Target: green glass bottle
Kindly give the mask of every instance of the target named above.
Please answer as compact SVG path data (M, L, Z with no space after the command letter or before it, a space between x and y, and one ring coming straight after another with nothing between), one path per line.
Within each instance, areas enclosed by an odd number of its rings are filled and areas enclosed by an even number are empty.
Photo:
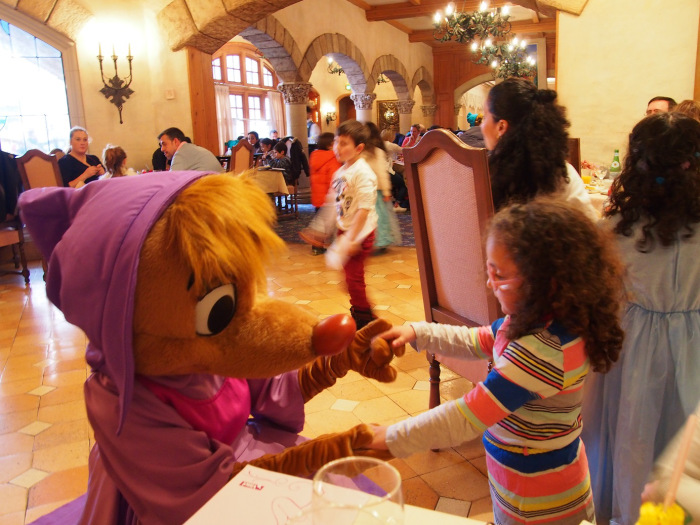
M610 175L613 178L617 177L621 171L621 167L619 155L619 149L615 149L614 152L613 160L611 164L609 169Z

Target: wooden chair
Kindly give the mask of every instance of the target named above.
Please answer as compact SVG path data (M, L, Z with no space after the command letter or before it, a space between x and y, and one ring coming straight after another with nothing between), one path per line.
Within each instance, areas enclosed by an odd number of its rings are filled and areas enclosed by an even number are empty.
M254 148L247 140L239 140L237 144L232 149L227 171L235 174L239 174L253 167L253 160Z
M403 150L406 177L408 186L426 321L471 326L489 325L499 317L500 310L496 299L486 286L485 253L482 237L486 223L493 214L493 208L486 150L466 147L452 132L439 129L427 132L417 145ZM486 377L488 364L484 361L467 361L444 358L444 364L472 382L482 381ZM439 405L440 362L429 353L430 371L430 408Z
M0 248L10 246L12 251L12 255L11 262L14 263L14 270L10 270L0 269L0 274L5 274L9 273L23 275L26 284L29 284L29 272L26 258L24 250L24 242L23 225L18 217L17 218L0 223Z
M278 220L298 219L298 185L295 181L295 185L287 185L288 195L279 195L275 196L278 214Z
M57 186L64 187L57 160L54 155L48 155L39 150L32 149L16 159L19 172L25 190L36 188ZM46 276L47 265L46 261L42 257L42 266L44 273L44 281Z
M25 190L35 188L57 186L61 187L64 186L58 165L57 158L53 155L48 155L39 150L32 149L16 159L17 164L23 184Z
M581 172L581 162L580 139L578 138L568 138L568 147L567 162L573 166L577 171L580 176Z

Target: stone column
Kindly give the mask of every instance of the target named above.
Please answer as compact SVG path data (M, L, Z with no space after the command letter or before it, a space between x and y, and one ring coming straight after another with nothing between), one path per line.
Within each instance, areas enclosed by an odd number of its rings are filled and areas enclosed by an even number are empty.
M460 104L455 104L454 107L454 129L460 129L459 126L459 114L463 106Z
M399 131L401 134L405 134L409 131L412 124L412 110L415 104L415 101L408 99L410 100L400 100L397 102L397 106L399 113Z
M372 93L367 94L359 93L353 93L350 97L354 103L356 111L356 117L358 121L365 123L376 121L373 117L373 103L377 96L376 94Z
M435 115L437 111L438 106L434 104L432 105L425 105L420 107L422 111L424 119L424 124L428 130L435 122Z
M277 88L283 95L285 104L286 122L287 127L285 135L291 135L299 139L302 143L306 152L308 145L308 137L306 123L306 106L308 103L308 94L312 84L304 82L279 84ZM284 135L280 134L281 138Z
M280 83L277 88L283 95L285 104L286 122L287 129L285 135L280 134L280 138L289 135L299 139L303 146L304 152L308 154L308 134L306 122L306 106L308 103L308 94L312 84L304 82L296 83ZM299 178L298 189L304 189L309 187L309 177L303 175Z

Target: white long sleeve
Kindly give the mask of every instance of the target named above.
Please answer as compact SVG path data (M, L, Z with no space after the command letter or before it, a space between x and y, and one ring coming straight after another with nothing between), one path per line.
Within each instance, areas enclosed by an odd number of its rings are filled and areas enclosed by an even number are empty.
M389 426L386 433L386 443L391 453L396 457L405 457L414 453L434 449L461 445L463 443L480 437L482 433L470 423L461 412L456 401L450 401L419 415Z
M411 324L416 334L416 347L420 350L425 350L446 356L464 359L487 359L491 357L493 338L490 327L482 327L474 328L436 323L420 322ZM479 342L479 332L488 329L490 344L488 348L482 348Z

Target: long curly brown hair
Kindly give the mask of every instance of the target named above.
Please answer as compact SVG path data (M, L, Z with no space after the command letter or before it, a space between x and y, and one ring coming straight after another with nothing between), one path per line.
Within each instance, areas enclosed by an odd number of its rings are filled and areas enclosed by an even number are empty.
M508 129L501 137L489 157L492 191L495 208L499 209L510 202L526 202L538 194L549 194L554 192L563 179L568 182L566 163L568 148L568 131L569 123L565 115L565 109L556 103L557 93L551 90L540 90L531 81L519 78L510 78L491 88L486 103L495 121L504 120L508 122Z
M615 233L627 236L633 235L633 227L638 221L642 223L641 236L636 242L636 250L645 253L653 250L657 240L665 247L674 243L679 235L683 238L689 238L695 233L693 225L700 222L700 122L678 112L652 114L640 121L634 128L630 136L628 153L625 159L622 172L612 185L610 200L611 204L605 213L608 218L620 214L620 219L614 229Z
M527 203L510 205L497 213L490 224L488 235L504 245L523 278L521 297L506 334L512 340L533 332L545 319L552 318L561 324L571 333L582 337L593 370L606 373L619 356L623 339L623 331L620 325L620 310L623 303L622 264L617 253L613 235L599 228L579 210L562 201L547 197L539 197Z

